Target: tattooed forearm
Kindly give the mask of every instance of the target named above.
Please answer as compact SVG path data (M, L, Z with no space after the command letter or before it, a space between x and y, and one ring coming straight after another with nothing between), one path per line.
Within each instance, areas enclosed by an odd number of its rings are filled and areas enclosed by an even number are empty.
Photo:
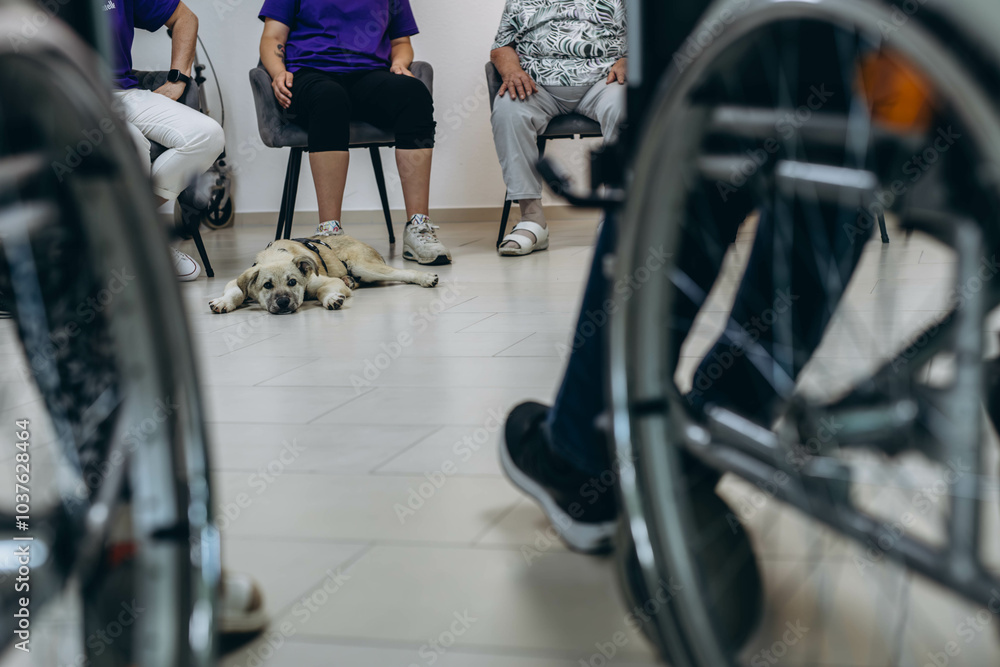
M276 48L276 53L283 62L285 61L285 44L279 43Z

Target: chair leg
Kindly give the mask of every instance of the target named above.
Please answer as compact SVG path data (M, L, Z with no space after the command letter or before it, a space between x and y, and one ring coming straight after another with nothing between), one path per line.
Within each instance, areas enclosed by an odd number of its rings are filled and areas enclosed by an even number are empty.
M289 186L284 225L283 238L287 239L291 238L291 232L294 216L295 206L301 166L304 148L292 148L292 154L290 158L292 171Z
M388 234L390 245L395 245L395 238L389 205L383 167L378 146L370 146L369 150L381 201Z
M292 149L289 158L286 169L286 174L283 187L282 199L280 205L276 231L275 237L275 241L280 240L282 237L284 226L288 196L290 185L292 179L293 165L295 158L294 149Z
M198 225L192 225L189 229L192 235L192 238L197 248L205 270L207 277L211 278L215 275L208 256Z
M504 205L496 247L499 248L505 235L511 209L512 201L508 200L505 193L505 198Z
M884 214L880 211L878 214L878 222L881 236L881 240L883 244L887 244L890 242L887 234L886 225Z

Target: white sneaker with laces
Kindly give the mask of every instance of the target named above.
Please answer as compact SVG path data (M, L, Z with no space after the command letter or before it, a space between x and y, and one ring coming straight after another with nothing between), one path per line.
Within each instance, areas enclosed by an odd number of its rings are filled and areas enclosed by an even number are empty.
M407 224L404 231L403 258L411 261L415 261L423 265L434 265L447 264L452 261L449 250L437 239L435 232L438 226L431 224L428 217L420 214L413 216Z
M328 221L318 224L316 236L339 236L344 235L344 231L339 221Z
M193 258L174 248L170 248L178 278L182 282L192 281L198 278L201 272L201 268Z

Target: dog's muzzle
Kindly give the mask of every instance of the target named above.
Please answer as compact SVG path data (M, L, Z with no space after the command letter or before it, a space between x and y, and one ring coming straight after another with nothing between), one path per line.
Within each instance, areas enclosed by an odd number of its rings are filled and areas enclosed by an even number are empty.
M293 299L286 295L279 295L274 300L270 309L273 314L288 314L294 312L296 309L296 305Z

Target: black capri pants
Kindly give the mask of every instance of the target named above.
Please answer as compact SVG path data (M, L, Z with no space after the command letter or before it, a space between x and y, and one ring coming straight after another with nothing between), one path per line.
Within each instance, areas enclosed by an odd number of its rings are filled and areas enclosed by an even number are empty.
M416 78L392 73L387 70L364 71L339 74L304 68L295 72L291 89L292 97L289 112L294 122L307 130L309 152L348 151L351 121L367 122L381 129L394 132L398 149L408 150L433 148L436 124L433 117L433 99L425 85Z

